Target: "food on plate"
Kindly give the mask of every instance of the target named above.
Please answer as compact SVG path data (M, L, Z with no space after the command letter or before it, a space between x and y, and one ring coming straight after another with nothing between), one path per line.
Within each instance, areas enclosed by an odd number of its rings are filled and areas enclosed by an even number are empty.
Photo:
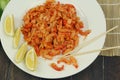
M16 48L19 46L20 39L21 33L21 28L20 27L18 28L17 29L14 35L13 40L13 47Z
M6 35L10 36L14 36L14 19L13 15L7 15L5 19L4 26L4 30L6 34Z
M69 57L72 65L76 68L78 68L78 63L75 57L73 56L71 56Z
M55 63L51 63L51 65L50 66L57 71L61 71L64 70L64 65L60 66L60 67Z
M58 64L63 63L70 65L72 65L76 68L78 68L78 63L75 57L73 56L66 56L68 57L63 57L58 60L57 62Z
M29 50L26 55L25 59L25 63L28 69L33 70L35 70L37 66L37 56L33 48Z
M51 60L52 60L54 56L61 55L63 55L71 51L78 45L79 41L79 39L80 35L86 37L92 31L88 30L84 30L84 25L80 18L77 15L76 8L71 4L63 4L59 2L55 2L55 0L46 0L46 3L42 4L44 5L39 5L35 7L30 9L25 15L23 18L23 20L24 22L21 30L24 37L24 39L30 46L34 47L35 51L37 56L40 56L46 59ZM72 56L70 56L68 60L66 59L62 59L58 60L58 64L59 63L63 62L70 65L71 64L77 68L78 68L78 64L76 58ZM58 71L60 71L64 69L64 66L60 67L57 66L57 64L53 63L52 62L51 67Z
M22 62L23 61L27 51L27 43L26 42L22 44L18 50L15 57L15 61L18 63Z
M55 2L54 0L47 0L47 2L42 5L40 5L29 10L25 15L23 19L24 23L21 31L22 31L25 40L30 46L34 47L35 50L37 54L37 56L41 56L48 59L53 57L57 55L64 54L71 51L78 45L79 41L79 35L86 36L90 33L90 30L87 30L83 31L84 25L83 23L78 16L77 16L75 7L71 4L63 4L59 2ZM48 58L46 57L47 55L48 57ZM43 56L44 55L46 56Z
M71 63L71 62L68 58L64 57L60 57L62 58L58 59L57 63L60 64L60 63L64 63L70 65Z

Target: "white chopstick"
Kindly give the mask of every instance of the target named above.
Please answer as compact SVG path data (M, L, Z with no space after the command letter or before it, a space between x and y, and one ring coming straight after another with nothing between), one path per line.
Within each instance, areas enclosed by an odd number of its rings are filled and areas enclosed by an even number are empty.
M90 50L92 51L81 52L77 54L76 53L74 54L70 54L73 56L78 56L88 54L100 51L103 51L115 49L119 49L120 47L120 46L116 46L114 47L110 47L102 49Z
M90 44L104 35L105 35L110 32L116 29L117 27L118 29L118 25L114 27L105 32L102 33L91 39L82 43L79 47L80 48L76 51L78 51L82 48ZM72 54L69 52L65 54L64 53L63 57L69 54ZM75 51L71 52L74 53L74 52Z
M116 26L112 28L107 31L102 33L91 39L87 41L82 43L79 48L81 49L82 48L88 45L101 37L106 34L116 29L117 28L119 27L117 26Z

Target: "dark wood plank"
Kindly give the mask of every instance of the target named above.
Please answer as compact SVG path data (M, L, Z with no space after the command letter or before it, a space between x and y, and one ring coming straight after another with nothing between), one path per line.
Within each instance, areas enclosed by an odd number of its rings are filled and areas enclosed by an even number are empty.
M104 80L120 80L120 57L105 57L104 62L105 65L104 74L105 77Z
M32 76L24 72L18 68L12 63L11 62L9 69L10 70L9 73L8 78L9 76L9 80L43 80L45 79L41 79L37 77Z
M0 45L0 80L7 80L9 78L7 78L9 70L9 67L10 61L6 55L1 45L1 42Z
M68 77L59 79L43 79L46 80L74 80L72 77L73 76ZM76 79L75 78L75 80L76 80Z
M72 77L73 79L71 80L103 80L103 56L102 58L101 56L97 58L88 68L77 74Z

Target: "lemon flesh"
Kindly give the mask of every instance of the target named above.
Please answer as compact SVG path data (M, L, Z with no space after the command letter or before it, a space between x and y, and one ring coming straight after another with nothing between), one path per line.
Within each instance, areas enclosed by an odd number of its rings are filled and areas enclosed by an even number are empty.
M25 44L21 44L23 45L19 48L15 57L15 61L18 63L22 62L24 59L25 55L27 51L27 43L23 43Z
M14 34L14 19L13 15L8 15L7 17L6 15L4 26L5 33L9 36L13 36Z
M35 70L37 66L37 56L34 50L34 48L33 48L29 50L26 55L25 61L26 65L29 70Z
M14 36L13 39L13 44L14 48L17 48L19 45L21 32L21 28L19 27L16 31Z

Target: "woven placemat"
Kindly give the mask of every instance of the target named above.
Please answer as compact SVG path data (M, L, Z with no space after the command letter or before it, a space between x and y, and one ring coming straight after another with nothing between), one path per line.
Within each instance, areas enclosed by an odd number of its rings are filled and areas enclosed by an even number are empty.
M104 49L105 47L120 46L120 0L97 0L100 5L102 8L106 18L107 28L108 29L109 29L117 25L119 25L119 28L118 29L111 32L107 34L106 40L104 45ZM106 56L120 56L120 49L116 49L112 50L100 52L102 53L99 55Z

